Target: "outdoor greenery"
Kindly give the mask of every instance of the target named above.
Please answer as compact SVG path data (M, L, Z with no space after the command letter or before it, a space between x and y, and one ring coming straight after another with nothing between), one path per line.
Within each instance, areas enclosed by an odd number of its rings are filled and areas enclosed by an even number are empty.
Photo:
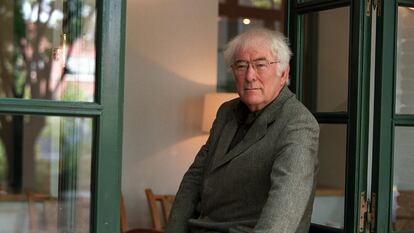
M74 75L73 71L62 67L61 72L56 72L56 65L54 59L57 52L56 48L61 48L64 42L60 39L63 32L67 33L66 48L66 54L60 54L60 57L70 58L72 54L73 45L77 39L84 35L82 30L87 20L94 16L95 0L68 0L64 1L52 0L4 0L0 6L0 57L0 98L41 99L68 101L78 101L86 99L78 84L65 80L68 75ZM40 147L39 142L54 141L60 143L66 143L58 138L50 138L53 129L47 117L42 117L7 115L0 115L0 184L4 184L8 187L1 187L12 192L19 192L27 189L32 190L36 188L47 190L47 178L50 174L50 161L39 159L43 153L49 152ZM25 164L34 164L30 167L25 166L25 182L22 181L22 175L23 158ZM59 138L67 132L63 131Z
M280 7L281 3L282 0L250 0L252 5L256 7L263 8L271 9L275 9Z

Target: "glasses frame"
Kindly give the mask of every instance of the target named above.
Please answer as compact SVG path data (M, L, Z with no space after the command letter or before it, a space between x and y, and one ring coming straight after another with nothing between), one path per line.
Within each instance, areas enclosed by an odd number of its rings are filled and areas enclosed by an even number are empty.
M266 59L259 59L252 61L242 60L238 60L235 62L230 66L232 69L234 73L241 74L246 73L251 66L255 71L255 72L260 73L266 72L269 66L272 64L280 63L280 60L274 61L269 61ZM258 70L257 68L257 64L254 63L257 62L265 62L265 70ZM246 68L242 67L236 67L236 63L241 63L239 62L244 62L248 65L247 66Z

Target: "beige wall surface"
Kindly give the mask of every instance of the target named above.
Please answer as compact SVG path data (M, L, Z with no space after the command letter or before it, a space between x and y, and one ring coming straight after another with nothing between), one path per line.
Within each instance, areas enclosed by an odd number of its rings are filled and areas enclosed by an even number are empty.
M127 0L127 6L125 81L124 129L123 138L123 166L122 189L126 204L126 208L130 227L150 227L150 219L144 189L149 188L158 193L175 193L183 174L191 163L200 147L206 140L207 136L201 132L201 123L203 95L208 92L215 92L216 86L218 0Z

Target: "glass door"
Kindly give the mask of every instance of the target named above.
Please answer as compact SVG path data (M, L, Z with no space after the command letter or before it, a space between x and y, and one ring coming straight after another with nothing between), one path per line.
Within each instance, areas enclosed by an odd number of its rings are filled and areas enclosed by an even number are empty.
M377 8L376 58L375 85L374 130L373 179L372 190L376 197L374 201L376 220L373 224L372 230L378 232L414 232L414 175L413 171L414 159L413 147L414 127L414 71L413 67L414 51L414 1L410 0L401 1L384 1Z
M366 1L348 1L310 0L291 2L288 7L289 23L289 35L293 43L296 56L293 62L293 87L321 124L320 153L320 175L314 209L312 231L367 232L414 232L414 175L412 167L414 163L413 145L414 129L414 70L412 64L414 57L414 0ZM344 195L336 195L334 206L332 193L326 197L318 193L325 184L333 185L345 190ZM338 171L345 176L331 183L325 181L337 178Z
M288 7L288 21L286 26L293 49L293 55L291 73L291 88L314 115L320 124L319 171L312 219L311 232L327 231L332 232L359 232L359 206L361 197L366 191L366 177L368 145L369 101L370 21L370 15L366 15L366 6L364 1L352 1L308 0L306 1L287 1Z
M68 0L21 0L13 1L6 0L0 2L0 217L0 233L13 232L119 232L119 207L121 148L123 79L124 1Z

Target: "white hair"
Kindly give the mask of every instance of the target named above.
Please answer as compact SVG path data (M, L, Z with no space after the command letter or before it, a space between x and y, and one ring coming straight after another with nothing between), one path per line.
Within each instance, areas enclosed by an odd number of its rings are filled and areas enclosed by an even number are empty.
M292 53L289 47L288 39L280 32L267 29L263 28L255 28L246 31L238 35L229 42L228 42L224 51L224 59L227 67L230 67L235 61L235 55L238 51L240 49L244 47L255 46L265 46L270 50L273 55L275 59L279 61L279 72L283 71L289 63Z

